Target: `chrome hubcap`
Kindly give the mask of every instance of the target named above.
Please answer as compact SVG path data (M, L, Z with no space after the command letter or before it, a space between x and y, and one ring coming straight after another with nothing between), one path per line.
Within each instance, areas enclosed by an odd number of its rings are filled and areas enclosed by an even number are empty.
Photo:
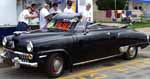
M55 60L54 58L53 65L53 72L54 74L58 74L62 71L63 67L63 62L60 58L56 58Z
M136 53L136 48L135 47L131 47L129 50L129 55L130 57L134 57Z

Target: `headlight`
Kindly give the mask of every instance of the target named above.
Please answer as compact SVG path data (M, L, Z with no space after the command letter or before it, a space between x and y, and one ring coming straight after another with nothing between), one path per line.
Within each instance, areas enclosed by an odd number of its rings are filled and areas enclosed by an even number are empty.
M7 42L7 38L5 37L4 36L2 43L3 46L6 46Z
M27 44L27 50L28 52L32 52L33 50L33 45L31 41Z
M33 55L31 54L29 54L28 57L29 60L32 60L33 59Z

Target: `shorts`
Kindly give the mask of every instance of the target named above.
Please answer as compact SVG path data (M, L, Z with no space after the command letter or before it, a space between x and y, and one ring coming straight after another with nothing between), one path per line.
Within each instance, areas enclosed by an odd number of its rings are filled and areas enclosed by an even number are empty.
M19 22L16 28L16 31L27 31L28 29L28 25L27 24L23 22Z

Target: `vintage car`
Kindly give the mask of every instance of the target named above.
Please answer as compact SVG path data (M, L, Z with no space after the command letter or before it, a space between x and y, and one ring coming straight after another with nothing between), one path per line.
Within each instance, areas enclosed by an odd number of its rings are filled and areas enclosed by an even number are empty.
M45 69L50 77L58 77L62 75L66 69L72 70L73 67L79 65L93 62L110 58L120 56L126 59L130 60L136 58L136 57L138 53L138 49L142 49L148 46L149 44L149 36L148 36L144 34L128 28L121 28L110 26L103 25L96 23L89 23L85 21L87 20L82 19L82 16L78 14L56 14L52 19L48 26L48 29L40 31L40 30L36 31L24 32L14 32L14 35L6 36L3 40L4 51L1 55L2 58L11 60L16 66L20 66L21 68L24 66L39 67L43 67L42 69L46 68Z

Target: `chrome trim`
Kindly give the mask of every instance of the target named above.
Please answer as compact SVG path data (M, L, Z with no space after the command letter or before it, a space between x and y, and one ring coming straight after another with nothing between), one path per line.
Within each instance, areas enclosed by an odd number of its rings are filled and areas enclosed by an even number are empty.
M5 52L4 52L0 54L0 57L5 58L6 58L5 54L7 53Z
M123 55L121 54L117 54L119 55L114 55L102 58L91 60L83 62L73 64L73 66L81 65L84 64L94 62L102 60L111 58Z
M67 52L63 49L51 49L53 50L48 50L39 52L37 53L42 53L55 52L62 51Z
M33 48L34 48L32 41L29 41L26 48L28 52L33 52Z
M44 58L48 56L46 55L43 55L39 56L39 58Z
M36 62L31 63L29 62L25 62L20 59L18 58L20 57L14 57L16 58L12 59L12 62L16 64L16 63L20 65L24 65L33 67L37 68L38 67L38 63Z
M111 33L109 32L107 32L107 35L111 35Z
M150 36L147 35L147 39L149 44L150 44L149 41L150 43Z
M120 52L123 53L127 52L129 47L130 46L123 46L119 48Z
M31 54L29 54L17 51L15 51L8 49L4 49L4 51L8 52L6 51L10 52L9 51L14 53L15 54L27 56Z
M29 54L21 53L23 52L14 51L13 53L20 55L27 55Z
M12 62L15 64L24 65L33 67L37 68L38 67L38 63L36 62L31 63L27 61L22 61L24 60L19 59L19 57L16 57L12 59ZM3 53L1 53L0 56L1 57L4 59L8 57L4 55L7 53L5 52ZM25 54L20 52L14 51L15 54L22 55L28 55L30 54ZM10 51L11 51L11 50L10 49Z
M18 51L14 51L9 49L6 49L5 47L4 52L8 53L6 52L10 52L14 54L19 55L19 57L23 58L21 59L25 59L32 60L33 58L33 54L23 53ZM6 59L6 56L5 57Z
M5 46L6 46L8 41L6 37L5 36L2 40L2 45Z

